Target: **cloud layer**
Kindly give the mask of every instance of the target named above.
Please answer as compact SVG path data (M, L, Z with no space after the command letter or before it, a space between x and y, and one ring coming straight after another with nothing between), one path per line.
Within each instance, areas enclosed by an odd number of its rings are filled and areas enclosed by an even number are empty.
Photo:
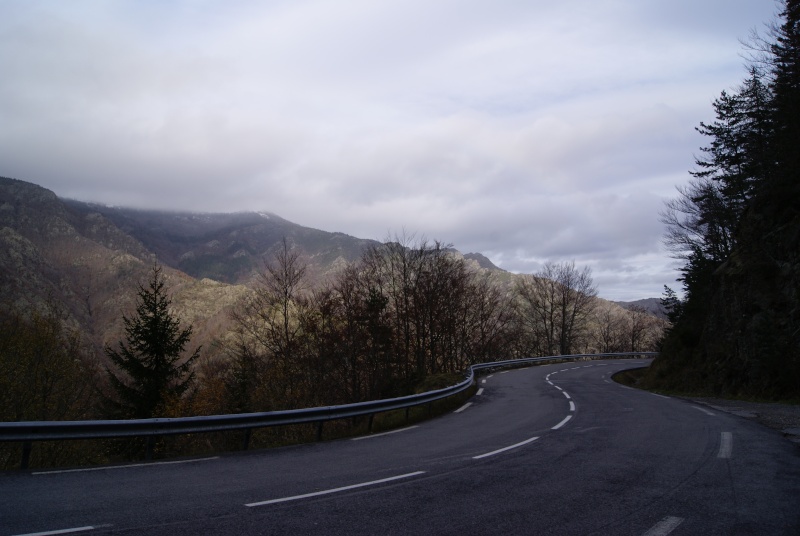
M46 186L62 196L128 206L199 211L267 210L304 225L378 240L402 230L453 244L462 252L479 251L511 271L534 272L546 261L572 260L591 267L603 298L634 299L660 295L664 284L675 286L675 268L662 249L658 210L683 181L703 140L693 131L698 122L711 119L711 102L722 90L737 85L744 75L739 40L772 19L777 6L762 0L652 1L437 1L159 1L4 2L0 7L0 173Z

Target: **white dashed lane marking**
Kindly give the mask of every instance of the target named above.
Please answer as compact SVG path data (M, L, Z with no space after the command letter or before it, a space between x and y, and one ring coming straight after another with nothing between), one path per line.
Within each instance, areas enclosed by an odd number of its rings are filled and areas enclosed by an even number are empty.
M530 443L538 439L538 437L535 437L528 439L519 443L506 447L497 450L473 457L473 459L480 459L498 454Z
M700 407L696 406L691 406L691 407L704 413L707 415L711 416L715 416L716 415L712 412Z
M458 409L453 412L455 413L459 413L465 410L472 405L472 402L468 402Z
M246 507L254 507L285 502L336 493L349 490L376 485L384 483L413 477L424 474L424 470L415 472L377 480L326 490L310 493L280 498L257 502L245 504Z
M559 423L550 429L555 430L559 429L562 427L572 418L572 415L569 415L565 418Z
M722 432L721 435L720 446L718 454L718 458L725 459L731 458L732 452L732 445L733 437L731 432Z
M683 518L669 516L666 517L647 531L643 536L665 536L669 534L683 522Z
M89 526L83 526L85 527L80 527L64 529L50 531L20 534L16 536L45 536L67 534L89 531L94 530L101 527Z
M386 432L351 438L352 441L358 441L366 439L375 438L398 433L413 429L418 427L418 425L411 426Z

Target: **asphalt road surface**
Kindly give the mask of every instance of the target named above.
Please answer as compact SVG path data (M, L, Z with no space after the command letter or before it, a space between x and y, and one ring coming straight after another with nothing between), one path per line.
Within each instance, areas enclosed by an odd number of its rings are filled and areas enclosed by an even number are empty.
M744 419L678 400L624 387L609 379L618 370L640 366L646 361L611 360L531 367L479 378L480 392L456 412L393 433L209 458L62 471L0 473L0 535L35 534L148 534L181 535L212 534L338 534L389 535L426 534L637 535L800 535L800 449L776 432Z

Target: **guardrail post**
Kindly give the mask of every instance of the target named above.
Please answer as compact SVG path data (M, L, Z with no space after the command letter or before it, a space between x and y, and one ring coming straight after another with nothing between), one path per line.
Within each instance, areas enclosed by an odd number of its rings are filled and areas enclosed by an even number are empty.
M317 424L316 440L321 442L322 438L322 434L324 421L319 421Z
M242 450L248 450L250 440L251 436L251 428L248 428L244 430L244 436L242 442Z
M30 457L32 448L32 441L24 441L22 448L22 456L20 468L23 470L25 470L29 468Z
M154 447L155 440L155 436L151 435L147 437L147 441L145 457L146 461L151 461L152 459Z
M374 418L374 414L370 414L369 416L368 425L368 432L371 433L372 431L373 424Z

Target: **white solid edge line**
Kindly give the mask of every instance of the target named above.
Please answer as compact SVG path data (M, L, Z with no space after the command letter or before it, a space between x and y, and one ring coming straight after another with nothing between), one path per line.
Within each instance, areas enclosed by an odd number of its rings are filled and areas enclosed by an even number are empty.
M458 409L453 412L455 413L459 413L465 410L472 405L472 402L468 402Z
M716 415L712 412L700 407L692 405L691 407L700 411L710 416L714 416Z
M538 437L535 437L528 439L519 443L506 447L487 453L473 457L473 459L480 459L498 454L530 443L538 439Z
M80 527L65 529L49 531L30 533L15 535L18 536L43 536L65 534L87 531L91 530L95 530L96 527L92 526L87 526L83 527Z
M418 425L411 426L386 432L351 438L352 441L356 441L378 437L384 436L401 432L413 429L418 427Z
M574 402L572 401L570 401L570 410L571 412L575 412L576 408Z
M566 424L572 417L572 415L569 415L563 419L560 423L559 423L550 429L555 430L556 430L560 428Z
M679 517L668 516L666 517L647 531L643 536L665 536L670 533L682 523L684 519Z
M721 432L721 437L720 446L718 454L718 458L726 459L731 457L732 451L732 441L733 437L731 432Z
M419 471L410 473L362 483L316 492L258 502L245 504L246 507L254 507L278 503L291 501L330 494L384 483L412 477L420 475L425 473L425 471Z
M122 469L153 466L182 464L214 460L219 459L219 455L213 457L201 458L197 459L141 463L125 465L94 467L62 470L44 471L32 472L31 475L41 475L67 473Z

